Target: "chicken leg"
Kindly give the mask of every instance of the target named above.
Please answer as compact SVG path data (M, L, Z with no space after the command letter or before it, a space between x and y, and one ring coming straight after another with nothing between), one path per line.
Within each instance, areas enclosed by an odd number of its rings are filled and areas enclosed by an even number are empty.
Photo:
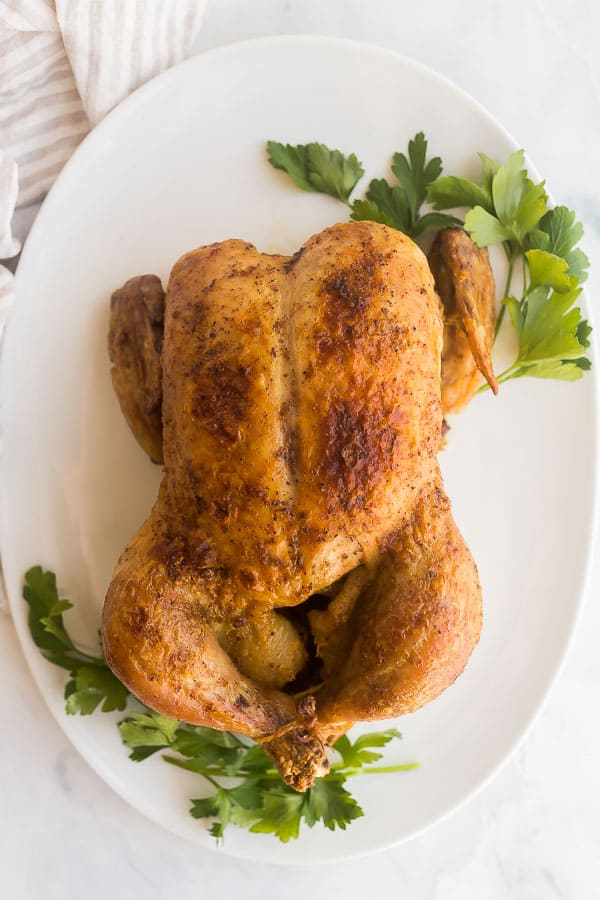
M439 476L425 485L406 523L385 538L372 579L365 589L349 619L341 628L347 648L337 670L318 693L317 715L322 726L395 717L409 713L436 698L463 670L479 638L481 627L481 591L475 563L453 519Z

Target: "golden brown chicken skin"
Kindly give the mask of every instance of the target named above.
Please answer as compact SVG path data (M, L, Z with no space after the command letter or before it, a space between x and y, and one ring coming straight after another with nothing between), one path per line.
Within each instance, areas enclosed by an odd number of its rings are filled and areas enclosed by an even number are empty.
M481 592L475 563L452 518L437 462L442 426L441 385L442 310L425 257L409 238L383 225L363 222L337 225L314 236L291 258L262 254L245 242L232 240L198 249L178 260L171 274L166 297L162 360L164 477L154 511L119 559L104 606L103 635L107 661L132 692L157 711L185 721L233 731L262 741L288 783L303 791L327 768L326 747L354 721L387 718L411 711L433 699L457 678L478 639L481 625ZM313 678L307 689L296 687L312 663Z
M153 274L130 279L121 289L114 292L111 298L111 312L108 344L113 385L123 413L138 442L154 462L162 462L162 375L161 356L163 339L165 294L159 278Z
M491 354L496 322L495 301L495 284L487 249L478 247L462 228L446 228L438 233L428 256L429 265L434 276L436 289L444 305L444 335L442 359L442 403L444 413L461 412L479 388L482 374L495 394L498 390L498 383L494 375Z

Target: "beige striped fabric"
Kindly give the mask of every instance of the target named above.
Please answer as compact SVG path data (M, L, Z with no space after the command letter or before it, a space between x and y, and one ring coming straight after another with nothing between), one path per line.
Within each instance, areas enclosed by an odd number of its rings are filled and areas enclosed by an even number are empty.
M200 27L206 0L32 0L0 0L0 261L16 256L36 208L70 155L91 127L98 123L119 101L154 75L185 57ZM0 330L12 295L12 275L0 265Z
M0 260L9 261L0 267L0 337L14 293L12 269L21 244L43 198L63 166L88 131L103 118L110 109L141 84L187 55L200 26L206 0L29 0L0 0ZM6 608L0 571L0 610Z

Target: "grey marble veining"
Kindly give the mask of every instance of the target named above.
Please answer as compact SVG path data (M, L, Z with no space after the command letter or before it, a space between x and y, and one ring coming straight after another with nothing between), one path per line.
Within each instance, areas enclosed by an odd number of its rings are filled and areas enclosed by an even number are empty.
M372 858L307 870L285 869L230 860L181 841L145 820L111 792L70 746L44 706L20 653L9 616L0 615L0 655L3 675L0 705L3 732L0 772L0 896L9 900L94 900L140 896L181 900L235 896L249 898L401 897L410 900L583 900L600 896L600 719L597 712L600 681L600 555L597 551L584 614L565 669L525 742L501 772L477 797L444 822L413 841ZM255 35L298 32L352 37L390 47L433 66L471 93L512 132L546 176L553 196L577 209L586 226L585 247L595 266L588 286L593 299L600 284L600 80L600 6L586 0L524 0L405 3L392 0L212 0L197 46L198 50Z

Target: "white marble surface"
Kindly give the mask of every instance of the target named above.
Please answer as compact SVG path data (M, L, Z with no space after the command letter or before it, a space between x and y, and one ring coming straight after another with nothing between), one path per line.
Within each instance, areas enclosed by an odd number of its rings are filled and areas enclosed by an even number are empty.
M326 897L399 896L416 900L544 900L600 897L600 720L598 716L600 605L600 555L597 551L583 617L565 669L525 742L499 775L475 800L423 836L375 857L335 866L294 870L237 862L184 843L146 821L117 798L77 755L48 713L26 668L7 614L0 615L0 653L3 681L0 704L3 731L0 772L0 896L12 900L94 900L142 895L149 898L284 897ZM588 283L593 298L600 284L600 62L597 45L600 28L600 6L584 0L519 0L410 3L386 0L212 0L198 44L198 50L256 35L293 32L347 36L393 48L437 68L476 97L514 134L546 176L553 195L578 210L586 226L585 246L597 270Z

